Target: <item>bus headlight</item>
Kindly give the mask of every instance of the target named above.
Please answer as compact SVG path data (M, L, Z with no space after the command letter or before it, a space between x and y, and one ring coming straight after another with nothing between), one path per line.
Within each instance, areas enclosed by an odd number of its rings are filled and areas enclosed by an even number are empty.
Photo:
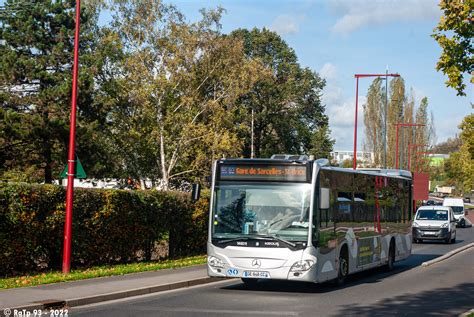
M208 259L208 264L212 267L219 268L223 268L224 266L224 262L222 260L217 257L213 256L209 256Z
M445 223L441 225L441 228L447 228L449 224L447 223Z
M299 261L294 263L291 268L290 271L291 272L299 272L308 271L315 263L315 261L311 260L302 260L304 261Z

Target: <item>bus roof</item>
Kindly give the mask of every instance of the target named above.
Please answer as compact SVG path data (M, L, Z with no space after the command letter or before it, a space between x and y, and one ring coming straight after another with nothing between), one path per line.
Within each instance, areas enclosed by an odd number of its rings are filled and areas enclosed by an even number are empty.
M315 161L323 169L344 172L360 174L372 175L376 175L397 178L412 179L412 174L410 171L398 169L365 168L356 169L331 166L327 165L327 159L317 159L319 160L309 159L305 156L301 156L302 160L298 159L292 159L296 157L294 156L286 159L278 158L252 158L254 159L246 158L239 158L221 159L217 161L220 163L242 163L247 164L251 163L264 164L287 164L289 163L307 165L308 163L312 166Z

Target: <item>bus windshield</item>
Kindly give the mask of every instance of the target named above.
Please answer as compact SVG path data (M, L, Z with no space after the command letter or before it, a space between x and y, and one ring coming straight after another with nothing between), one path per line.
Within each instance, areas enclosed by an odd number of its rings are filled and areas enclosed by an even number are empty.
M302 184L252 185L247 184L243 185L221 185L215 187L212 229L212 239L249 238L263 236L280 238L289 241L307 241L308 235L310 196L311 188L310 184Z

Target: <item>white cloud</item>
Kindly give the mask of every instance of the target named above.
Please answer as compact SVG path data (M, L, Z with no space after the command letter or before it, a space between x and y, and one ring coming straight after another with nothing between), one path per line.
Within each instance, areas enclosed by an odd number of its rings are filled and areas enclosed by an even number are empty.
M319 72L319 75L323 78L327 80L333 80L337 78L337 71L336 67L333 64L329 63L325 63Z
M279 35L284 36L290 34L297 33L299 30L299 28L297 20L301 20L305 18L303 17L298 17L300 18L290 16L288 15L279 15L273 22L271 26L270 27L271 30L277 32Z
M326 107L326 113L329 118L329 126L331 130L331 136L336 140L335 149L340 150L351 150L353 147L355 111L355 96L351 98L345 98L342 89L339 84L337 78L338 71L336 66L330 63L324 64L319 73L327 82L326 86L323 91L322 100ZM363 105L366 101L366 97L359 95L358 112L358 149L362 148L361 146L364 135L363 126Z
M436 0L381 0L377 1L371 0L354 0L350 1L338 0L332 0L329 5L330 9L336 15L340 17L332 28L333 33L340 34L347 34L361 28L381 25L398 21L436 20L440 17L441 13Z

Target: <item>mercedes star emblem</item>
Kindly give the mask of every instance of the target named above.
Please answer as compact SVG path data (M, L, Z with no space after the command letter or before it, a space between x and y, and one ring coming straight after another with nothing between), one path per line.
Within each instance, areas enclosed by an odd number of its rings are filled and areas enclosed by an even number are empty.
M253 267L255 267L259 268L261 265L261 261L258 259L253 259L252 264Z

